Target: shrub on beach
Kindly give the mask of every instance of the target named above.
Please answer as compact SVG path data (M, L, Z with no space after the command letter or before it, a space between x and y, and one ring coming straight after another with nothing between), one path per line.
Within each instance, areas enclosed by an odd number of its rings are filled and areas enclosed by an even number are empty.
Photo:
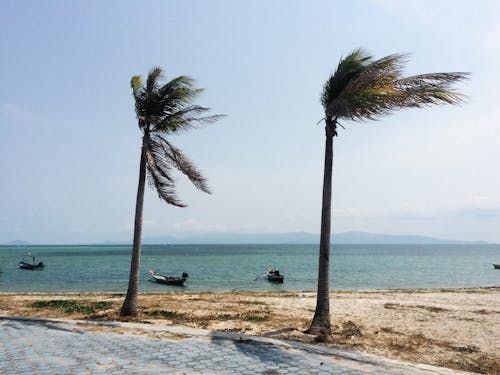
M49 300L47 301L36 301L31 304L32 307L37 308L45 308L62 309L65 313L70 314L77 312L77 313L92 314L96 313L98 311L111 308L112 306L110 302L103 301L91 302L86 304L73 300Z

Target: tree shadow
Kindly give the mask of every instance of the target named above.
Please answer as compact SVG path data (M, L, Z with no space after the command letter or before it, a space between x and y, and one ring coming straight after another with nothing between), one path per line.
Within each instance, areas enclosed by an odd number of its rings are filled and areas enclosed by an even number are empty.
M24 330L29 327L34 327L33 326L46 328L46 329L62 331L80 334L84 334L84 331L74 328L70 327L66 327L62 325L63 323L44 320L32 319L11 319L3 317L0 317L0 320L6 321L3 326L12 328L18 330Z
M284 363L291 367L297 367L304 366L304 362L314 366L314 360L311 364L311 354L313 354L317 360L317 368L323 367L323 359L330 359L334 358L351 362L355 362L359 365L379 366L385 367L380 362L380 357L357 353L352 351L340 349L334 347L307 343L294 342L294 346L286 346L286 339L283 346L268 342L264 342L246 338L244 336L238 337L221 337L220 332L214 331L210 331L210 341L221 346L227 345L228 341L233 343L236 350L248 357L252 357L256 359L264 365L277 365ZM278 374L278 372L265 372L266 375ZM280 332L281 330L275 331Z
M232 343L232 349L233 348L245 356L255 360L264 366L278 366L284 363L289 367L299 367L304 365L304 361L310 362L310 359L299 351L293 350L270 343L257 341L241 337L239 338L231 338L221 337L214 331L210 338L211 342L217 345L227 348L228 343ZM263 374L270 375L278 374L279 372L273 369L268 369L263 372L258 372ZM318 361L318 365L323 364Z

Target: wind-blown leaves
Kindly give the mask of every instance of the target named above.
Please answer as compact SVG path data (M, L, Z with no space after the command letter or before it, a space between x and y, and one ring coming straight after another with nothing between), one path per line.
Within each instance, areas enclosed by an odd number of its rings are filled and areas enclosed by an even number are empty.
M175 181L169 176L164 176L161 171L155 168L154 164L154 160L149 156L147 165L148 177L148 181L151 187L153 187L158 194L160 198L169 204L179 207L186 207L187 205L178 199L176 194L175 185Z
M463 101L464 96L458 92L452 89L453 84L467 78L468 74L463 72L422 74L406 78L402 77L402 71L407 61L408 55L404 54L393 54L374 61L366 52L358 49L340 61L336 71L325 84L321 97L321 101L327 115L333 118L344 118L359 121L368 119L372 120L398 109L424 106L428 105L455 104Z
M456 72L452 73L436 73L417 75L401 79L393 82L398 91L402 92L402 106L409 107L420 107L424 105L439 104L456 104L464 101L464 95L453 89L452 86L455 82L463 80L467 78L470 73L464 72Z
M133 92L134 97L136 98L140 97L140 92L143 87L143 83L142 78L141 76L133 76L131 79L131 85Z
M162 75L163 71L161 67L156 66L151 69L151 70L148 75L146 86L146 90L149 95L152 95L154 91L156 91L158 87L158 79L162 77Z
M178 199L175 189L175 181L172 175L173 168L177 170L188 177L195 187L204 192L211 193L206 179L195 166L192 161L166 139L166 135L190 129L199 124L208 123L213 123L224 116L218 115L202 116L211 109L193 104L194 99L204 90L195 88L193 79L186 76L180 76L162 85L158 82L163 76L162 68L154 67L149 73L145 87L140 76L134 76L131 80L131 85L136 107L136 112L140 129L144 131L144 141L148 182L157 192L160 198L167 203L184 208L186 204Z
M368 55L363 49L357 49L339 62L336 72L330 76L329 80L325 83L321 97L321 102L325 109L339 96L347 85L362 72L365 67L372 57Z
M208 111L211 109L195 105L191 105L170 114L165 115L159 123L155 125L153 129L158 132L166 134L175 133L181 131L185 131L194 128L199 124L209 124L217 121L224 117L223 115L198 116Z
M171 174L174 167L188 177L195 187L204 192L211 193L207 183L207 180L195 166L189 158L183 154L181 150L174 146L164 138L158 135L152 135L147 142L147 149L146 153L147 157L148 180L158 193L161 199L170 204L181 207L187 206L177 199L175 189L175 181Z
M165 139L161 137L156 137L161 139L163 148L165 155L169 160L172 164L175 167L181 172L188 177L193 184L200 190L206 193L211 194L210 188L207 183L207 180L200 172L189 158L183 154L181 150L172 145Z

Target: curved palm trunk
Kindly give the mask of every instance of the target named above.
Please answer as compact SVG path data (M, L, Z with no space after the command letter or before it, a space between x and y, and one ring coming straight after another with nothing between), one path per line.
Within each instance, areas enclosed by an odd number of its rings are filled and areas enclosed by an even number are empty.
M326 133L325 156L322 206L320 246L318 278L317 299L316 308L312 323L307 333L315 334L322 339L327 339L331 334L330 312L329 305L329 270L330 264L329 260L330 254L331 216L332 178L333 146L333 138L336 134L336 121L330 118L326 118Z
M142 233L143 215L143 209L145 185L146 169L146 144L150 134L146 131L143 140L140 163L140 168L138 188L137 193L134 232L134 237L132 253L128 288L126 297L120 312L120 316L137 316L137 311L138 280L140 265L140 260Z

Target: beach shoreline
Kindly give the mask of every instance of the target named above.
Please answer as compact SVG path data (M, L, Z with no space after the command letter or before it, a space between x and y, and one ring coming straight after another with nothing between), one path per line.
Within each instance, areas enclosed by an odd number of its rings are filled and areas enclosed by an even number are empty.
M481 373L500 374L500 287L478 288L355 290L332 290L331 295L331 314L334 336L330 346L410 361ZM156 324L178 324L191 327L233 332L307 342L313 342L315 337L302 333L307 329L314 312L316 292L310 291L244 291L222 292L175 291L171 292L144 292L139 295L139 314L137 318L125 320ZM10 293L0 293L0 315L52 318L124 320L119 317L119 310L124 297L122 293L103 292L91 293Z

